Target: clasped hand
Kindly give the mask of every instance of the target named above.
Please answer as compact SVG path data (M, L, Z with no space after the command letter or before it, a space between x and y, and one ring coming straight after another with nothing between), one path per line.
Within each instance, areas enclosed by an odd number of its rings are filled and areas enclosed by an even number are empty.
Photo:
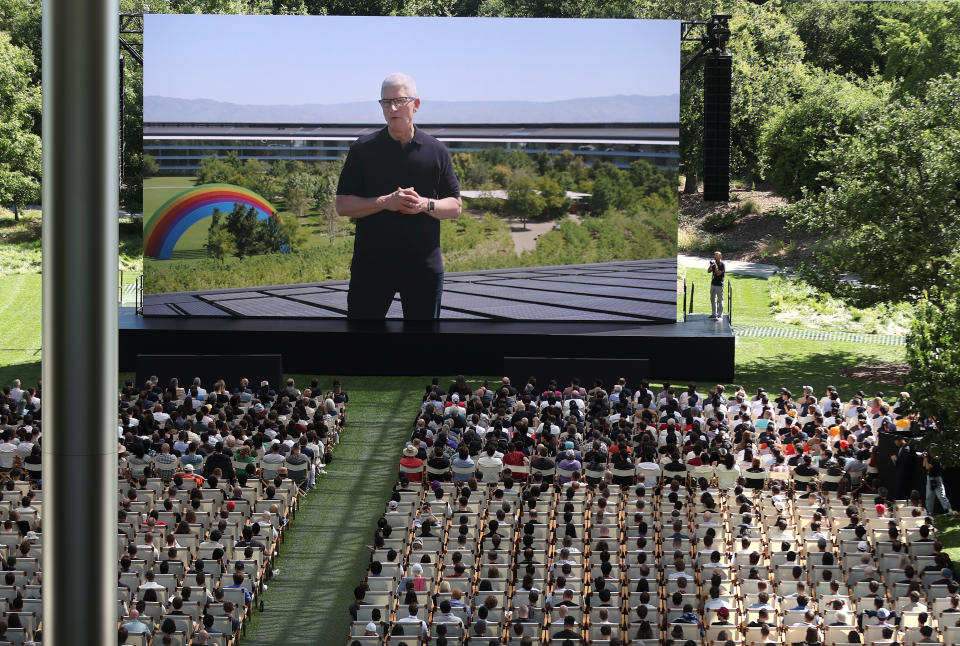
M391 194L387 202L387 209L407 214L415 214L425 210L425 200L415 191L413 187L405 188L399 188Z

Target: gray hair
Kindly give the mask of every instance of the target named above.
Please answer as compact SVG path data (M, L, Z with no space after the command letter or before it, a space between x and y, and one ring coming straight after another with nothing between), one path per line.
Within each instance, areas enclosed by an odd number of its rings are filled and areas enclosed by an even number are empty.
M385 88L391 87L400 86L405 88L410 96L414 97L418 96L416 84L412 77L404 73L398 72L388 75L383 81L381 87L381 94Z

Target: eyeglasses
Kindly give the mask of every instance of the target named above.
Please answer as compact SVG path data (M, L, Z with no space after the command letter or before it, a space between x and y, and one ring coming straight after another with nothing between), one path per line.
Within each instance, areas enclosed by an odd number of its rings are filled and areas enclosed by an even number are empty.
M416 97L399 97L391 99L380 99L378 102L383 109L387 109L391 107L399 109L405 106L416 99Z

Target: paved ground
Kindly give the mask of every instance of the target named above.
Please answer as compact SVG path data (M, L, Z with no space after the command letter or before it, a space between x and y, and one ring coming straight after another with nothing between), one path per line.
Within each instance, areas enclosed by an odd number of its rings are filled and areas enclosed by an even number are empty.
M833 341L863 343L892 346L905 346L905 336L850 333L808 329L780 328L760 326L740 326L735 323L731 326L736 337L763 337L800 339L822 341Z
M724 260L728 272L738 274L768 278L779 272L780 268L776 265L730 260ZM705 270L709 267L710 258L678 254L678 263L685 266Z
M553 229L555 225L554 221L538 222L528 222L526 231L523 230L523 225L519 219L510 219L508 222L511 229L511 233L515 247L516 253L519 254L526 250L531 250L535 248L537 239L544 233ZM569 218L579 223L580 217L569 213Z

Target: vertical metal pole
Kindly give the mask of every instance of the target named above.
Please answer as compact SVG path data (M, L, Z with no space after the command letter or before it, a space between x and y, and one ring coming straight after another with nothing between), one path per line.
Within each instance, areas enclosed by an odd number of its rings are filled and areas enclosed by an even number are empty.
M117 300L114 292L118 283L118 140L117 71L119 19L118 0L45 0L42 7L43 135L43 288L42 303L44 396L57 405L45 407L43 423L43 643L78 646L116 644L117 528Z

